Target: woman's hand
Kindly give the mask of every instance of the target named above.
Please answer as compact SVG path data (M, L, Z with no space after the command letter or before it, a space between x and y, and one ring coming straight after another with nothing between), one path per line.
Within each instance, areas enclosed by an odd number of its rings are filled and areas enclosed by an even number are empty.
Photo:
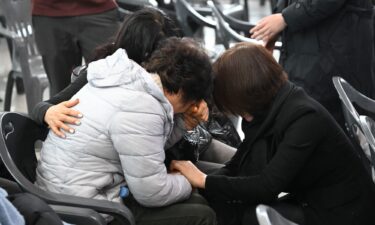
M251 29L250 32L252 34L251 37L252 38L259 40L263 40L266 44L266 46L268 42L272 40L275 40L277 36L280 32L284 30L287 25L281 13L278 13L265 17L258 22L256 26Z
M199 104L194 104L188 111L183 114L184 116L185 128L186 126L187 130L191 130L195 128L199 123L200 122L204 122L208 120L209 114L209 109L206 102L203 100L198 103Z
M206 178L207 175L202 172L190 161L182 161L172 160L170 167L171 172L172 171L178 171L183 175L186 177L193 187L200 188L205 188L205 184Z
M61 131L63 130L66 132L73 133L76 131L75 130L64 123L79 125L80 121L76 117L81 118L82 114L78 111L71 109L71 108L79 103L79 99L74 99L76 100L71 100L62 102L56 105L52 106L47 110L45 115L44 120L48 125L51 130L58 136L62 138L65 138L65 134Z

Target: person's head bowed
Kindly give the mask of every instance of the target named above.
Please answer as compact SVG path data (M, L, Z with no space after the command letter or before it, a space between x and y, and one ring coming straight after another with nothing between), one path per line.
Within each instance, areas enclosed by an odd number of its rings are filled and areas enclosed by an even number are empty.
M287 76L283 69L276 61L268 50L260 45L249 43L240 43L229 49L213 64L214 80L214 99L219 109L224 112L236 115L256 115L268 109L278 91L287 80Z
M108 43L98 48L95 53L93 60L98 60L114 53L117 49L122 48L126 50L129 58L140 64L150 58L151 55L158 46L160 42L169 37L175 36L179 36L179 31L174 22L162 11L156 8L150 7L145 7L126 16L119 29L115 37Z
M194 104L209 97L212 90L212 67L208 56L205 51L194 39L171 37L162 42L157 50L152 54L151 58L141 65L150 73L157 73L160 77L163 88L166 95L178 96L178 103L177 103L179 110L175 111L175 113L182 112Z

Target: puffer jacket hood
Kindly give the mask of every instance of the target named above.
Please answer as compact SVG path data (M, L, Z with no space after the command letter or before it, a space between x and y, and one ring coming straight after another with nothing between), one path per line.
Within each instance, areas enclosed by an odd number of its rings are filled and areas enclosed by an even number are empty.
M142 90L148 93L153 96L161 102L166 110L170 120L172 120L173 114L173 109L161 90L155 83L151 78L150 74L142 67L132 60L128 58L126 51L123 49L118 49L115 53L103 59L98 60L93 62L88 65L87 74L88 83L94 87L103 88L113 87L120 86L127 86L127 88L131 87L135 89ZM144 82L138 82L140 77L139 75L143 76Z

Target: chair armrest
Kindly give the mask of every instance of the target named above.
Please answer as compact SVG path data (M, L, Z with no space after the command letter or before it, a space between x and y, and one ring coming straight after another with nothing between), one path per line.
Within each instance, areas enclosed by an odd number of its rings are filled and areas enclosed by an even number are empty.
M50 205L50 206L59 216L63 221L68 223L80 225L80 224L85 225L106 225L107 223L103 217L98 213L95 211L91 209L65 206L55 205Z
M131 225L135 225L135 221L132 212L123 204L104 200L100 200L78 197L68 195L58 194L43 191L35 188L39 192L37 195L46 201L48 204L59 205L75 207L91 209L104 214L108 214L112 216L121 224Z
M22 177L16 173L20 172L12 170L16 178L17 176L16 182L26 191L39 197L51 205L69 206L72 207L85 208L94 210L100 213L107 214L113 216L120 224L129 225L135 225L135 221L132 213L124 204L103 200L99 200L86 198L67 195L54 193L45 191L39 188L30 182L24 177Z
M19 38L19 35L18 35L14 32L6 28L4 28L1 24L0 26L0 35L1 35L9 39L15 39Z

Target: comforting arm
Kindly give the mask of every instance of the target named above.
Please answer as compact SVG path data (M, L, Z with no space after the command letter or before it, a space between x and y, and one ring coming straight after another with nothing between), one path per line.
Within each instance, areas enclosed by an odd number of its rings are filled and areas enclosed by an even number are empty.
M72 98L86 83L87 85L87 73L82 73L76 80L63 90L48 100L46 101L39 102L34 108L30 116L36 122L40 125L44 125L47 126L47 125L44 120L45 115L47 110L52 106L68 100Z

